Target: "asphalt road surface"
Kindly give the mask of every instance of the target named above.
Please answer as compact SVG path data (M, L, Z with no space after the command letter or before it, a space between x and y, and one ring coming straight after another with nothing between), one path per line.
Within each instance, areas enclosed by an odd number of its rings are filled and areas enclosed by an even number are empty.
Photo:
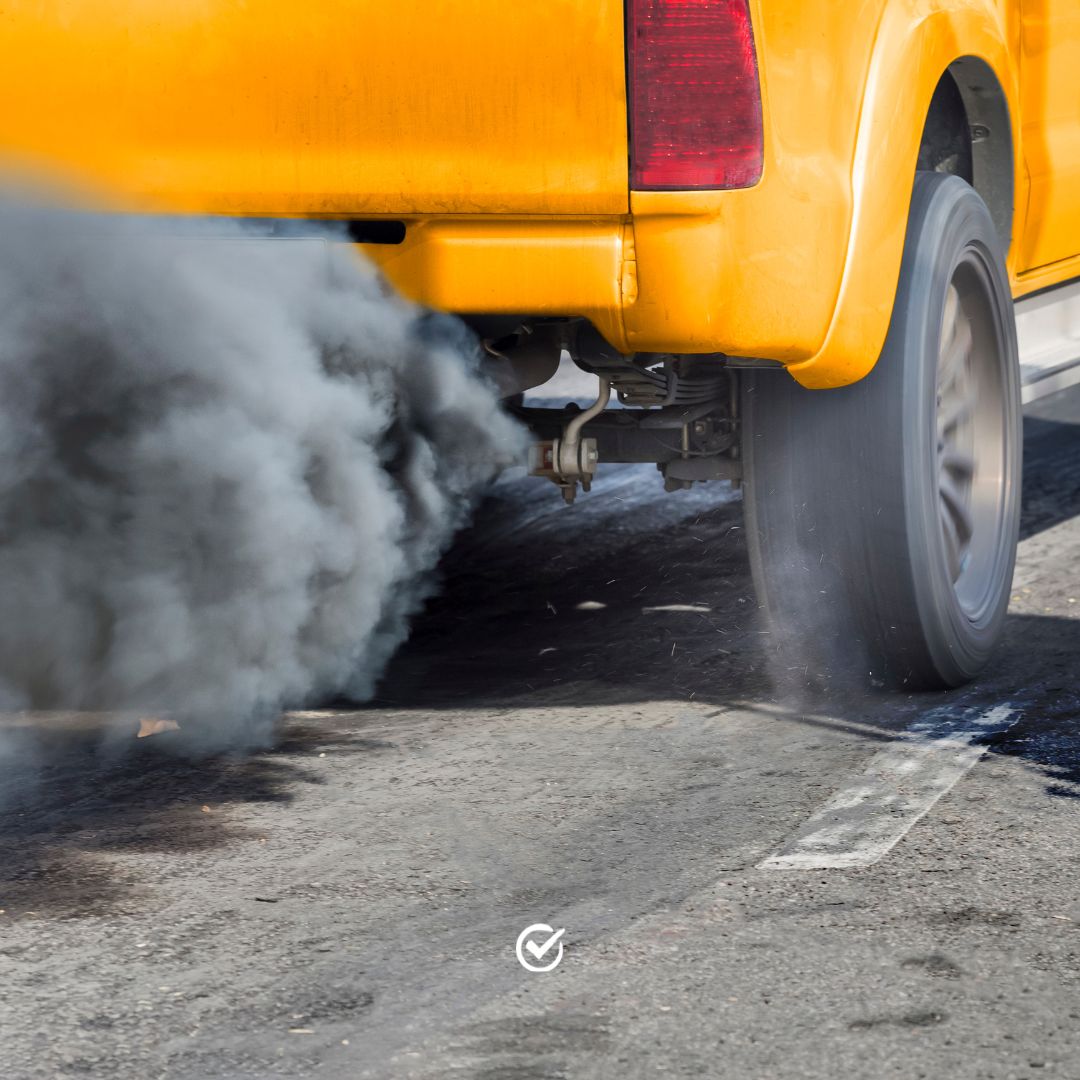
M518 1080L593 1078L1080 1077L1080 452L1080 405L1066 398L1028 421L1023 538L1005 648L977 686L948 695L889 697L828 686L807 693L803 674L774 654L754 615L738 494L725 485L665 497L654 470L612 467L592 494L567 511L554 488L507 477L444 563L445 589L423 615L372 703L290 715L270 751L191 762L172 752L181 731L103 751L99 717L9 718L0 827L0 1076L197 1080L286 1077ZM526 958L554 969L530 974L514 956L518 934L537 923Z

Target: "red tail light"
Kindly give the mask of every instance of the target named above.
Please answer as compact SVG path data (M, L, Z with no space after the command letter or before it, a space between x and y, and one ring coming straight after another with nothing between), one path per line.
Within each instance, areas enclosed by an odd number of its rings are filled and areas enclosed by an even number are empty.
M747 0L627 0L631 162L631 188L641 190L729 189L752 186L761 178L763 154L761 98L753 36Z

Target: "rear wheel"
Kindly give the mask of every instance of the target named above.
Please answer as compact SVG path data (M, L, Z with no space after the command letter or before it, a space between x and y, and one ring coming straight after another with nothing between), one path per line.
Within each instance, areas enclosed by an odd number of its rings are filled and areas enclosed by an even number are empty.
M781 372L754 372L743 383L743 442L748 536L757 595L767 617L774 654L783 669L818 679L854 669L876 681L913 688L953 687L970 680L985 665L1001 635L1013 572L1019 517L1021 433L1017 351L1012 301L997 237L987 209L973 189L958 178L929 173L917 176L893 317L885 347L872 373L854 386L828 391L807 391Z

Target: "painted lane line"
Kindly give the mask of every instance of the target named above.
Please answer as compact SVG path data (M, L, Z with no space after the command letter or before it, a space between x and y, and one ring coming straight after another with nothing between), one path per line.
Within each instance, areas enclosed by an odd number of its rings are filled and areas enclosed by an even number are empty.
M645 606L641 608L642 614L669 613L682 613L707 614L713 612L711 607L698 604L682 604L674 603L670 604L651 606Z
M987 752L981 740L1014 726L1021 714L1013 705L1001 705L984 712L947 707L931 711L909 727L897 740L875 755L854 783L833 795L777 852L759 864L760 869L821 869L871 866L889 852L909 831Z

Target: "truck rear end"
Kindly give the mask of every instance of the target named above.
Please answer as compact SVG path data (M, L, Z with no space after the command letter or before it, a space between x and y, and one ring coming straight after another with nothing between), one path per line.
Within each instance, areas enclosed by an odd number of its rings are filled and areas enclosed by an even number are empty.
M0 118L0 140L13 167L62 175L130 208L246 217L344 220L399 287L415 298L453 313L586 318L623 353L658 348L711 352L738 344L708 313L732 268L714 235L715 266L703 284L698 250L687 255L687 226L719 221L718 192L755 186L763 168L761 101L753 26L746 0L644 0L515 4L479 0L465 11L449 2L338 0L312 6L281 0L242 5L223 0L164 7L141 0L91 0L53 5L46 13L27 0L17 0L0 12L0 95L21 105ZM632 206L632 191L647 197L641 207Z
M656 462L670 490L709 480L747 481L747 532L760 602L798 670L809 670L805 644L830 639L825 658L909 687L959 685L984 665L1001 634L1016 543L1019 456L1013 297L1038 285L1017 263L1013 216L1025 207L1015 4L994 0L947 0L928 9L888 0L846 6L819 0L477 0L465 6L444 0L205 1L163 6L153 0L9 0L0 13L0 94L20 107L0 111L0 139L9 169L95 191L121 210L261 219L277 230L335 221L411 299L466 319L478 333L503 393L537 438L533 468L573 497L602 461ZM585 411L527 409L515 398L549 378L565 351L597 378L597 402ZM628 409L604 409L614 393Z

